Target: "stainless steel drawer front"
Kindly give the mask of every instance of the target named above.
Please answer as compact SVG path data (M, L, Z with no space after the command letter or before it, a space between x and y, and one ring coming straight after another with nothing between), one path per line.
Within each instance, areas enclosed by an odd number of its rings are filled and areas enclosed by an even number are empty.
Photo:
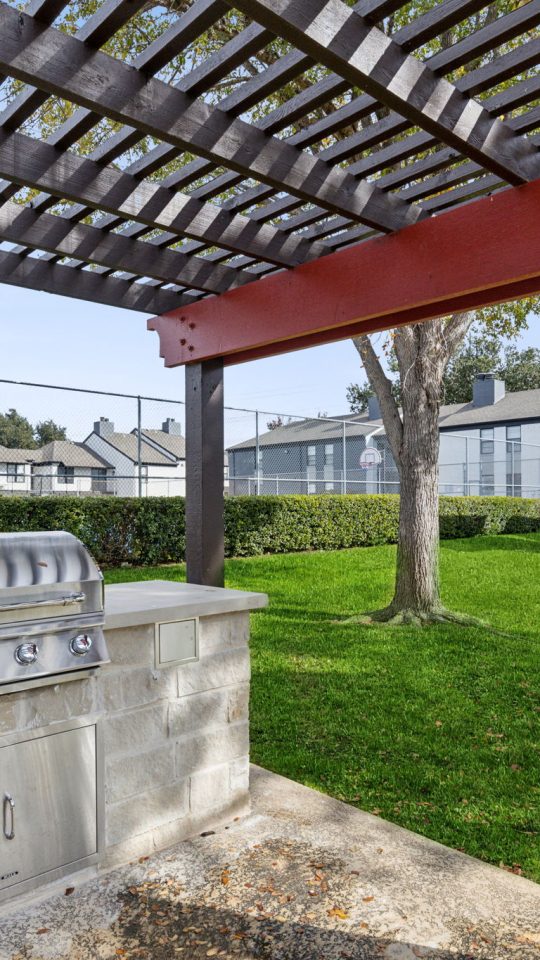
M96 765L96 726L90 725L21 742L0 748L0 799L3 805L3 828L0 834L0 890L97 853Z

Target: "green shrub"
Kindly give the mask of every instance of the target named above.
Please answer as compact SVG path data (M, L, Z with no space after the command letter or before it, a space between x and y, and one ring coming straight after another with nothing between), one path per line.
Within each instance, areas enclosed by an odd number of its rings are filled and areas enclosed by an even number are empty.
M117 566L123 563L146 565L181 561L185 553L185 522L183 498L138 498L13 497L1 497L0 502L0 532L23 530L67 530L82 540L99 563L105 566Z
M225 502L225 546L227 556L244 556L310 550L326 550L397 542L399 497L395 495L300 496L230 497ZM146 565L182 561L185 555L185 518L183 498L148 498L0 497L0 531L65 529L79 537L88 547L98 562L105 566L117 566L123 563ZM514 498L444 496L440 502L440 534L445 540L485 534L540 531L540 501Z

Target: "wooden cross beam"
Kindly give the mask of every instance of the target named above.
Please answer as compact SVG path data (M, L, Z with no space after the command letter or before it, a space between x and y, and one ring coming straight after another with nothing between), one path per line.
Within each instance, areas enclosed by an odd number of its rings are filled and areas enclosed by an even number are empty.
M120 219L140 221L150 227L176 233L179 239L187 237L282 266L295 265L327 252L320 244L310 244L301 237L291 237L272 226L259 223L245 216L148 181L143 181L112 166L104 166L71 152L63 152L50 145L20 133L7 134L0 129L0 176L11 182L36 188L54 196L117 215Z
M524 137L517 134L501 121L491 117L480 103L462 93L446 79L437 76L428 65L405 53L397 43L352 10L341 0L231 0L231 4L244 12L347 80L351 86L358 86L409 121L433 134L440 140L512 184L520 184L540 176L540 153Z
M179 149L192 151L216 163L225 165L248 177L252 176L281 190L284 186L309 202L316 202L331 212L341 213L388 233L414 222L423 214L419 209L380 191L375 184L356 180L348 174L241 120L229 117L222 111L192 97L105 54L88 48L79 40L51 27L45 27L32 18L0 3L0 70L23 81L84 106L100 115L109 117L172 144Z
M47 259L20 255L11 251L0 251L0 282L26 289L73 297L75 292L78 299L145 313L171 309L186 299L170 289L157 289L148 284L127 281L113 277L102 276L95 270L79 270L68 266L56 264Z
M178 251L163 249L118 233L103 231L87 224L75 223L68 218L45 213L39 214L30 207L25 207L7 200L0 208L0 239L6 241L57 254L61 257L72 257L107 267L114 271L124 270L140 276L153 277L165 283L173 283L203 291L217 293L253 278L246 272L237 271L230 267L199 257L189 257Z

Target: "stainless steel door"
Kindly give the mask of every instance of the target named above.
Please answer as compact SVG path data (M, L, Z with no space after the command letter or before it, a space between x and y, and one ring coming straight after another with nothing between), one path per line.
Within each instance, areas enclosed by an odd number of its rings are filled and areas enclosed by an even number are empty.
M63 732L35 738L0 748L0 891L12 885L90 856L97 851L96 774L96 726L90 725Z

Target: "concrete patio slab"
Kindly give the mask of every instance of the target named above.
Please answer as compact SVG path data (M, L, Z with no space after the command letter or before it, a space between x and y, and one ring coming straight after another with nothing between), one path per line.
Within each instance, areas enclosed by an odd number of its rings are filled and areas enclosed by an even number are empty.
M250 816L218 830L83 882L80 876L67 885L5 905L0 912L0 960L147 960L200 960L217 957L245 960L457 960L532 960L540 957L540 886L432 842L382 820L258 768L252 768L253 809Z

